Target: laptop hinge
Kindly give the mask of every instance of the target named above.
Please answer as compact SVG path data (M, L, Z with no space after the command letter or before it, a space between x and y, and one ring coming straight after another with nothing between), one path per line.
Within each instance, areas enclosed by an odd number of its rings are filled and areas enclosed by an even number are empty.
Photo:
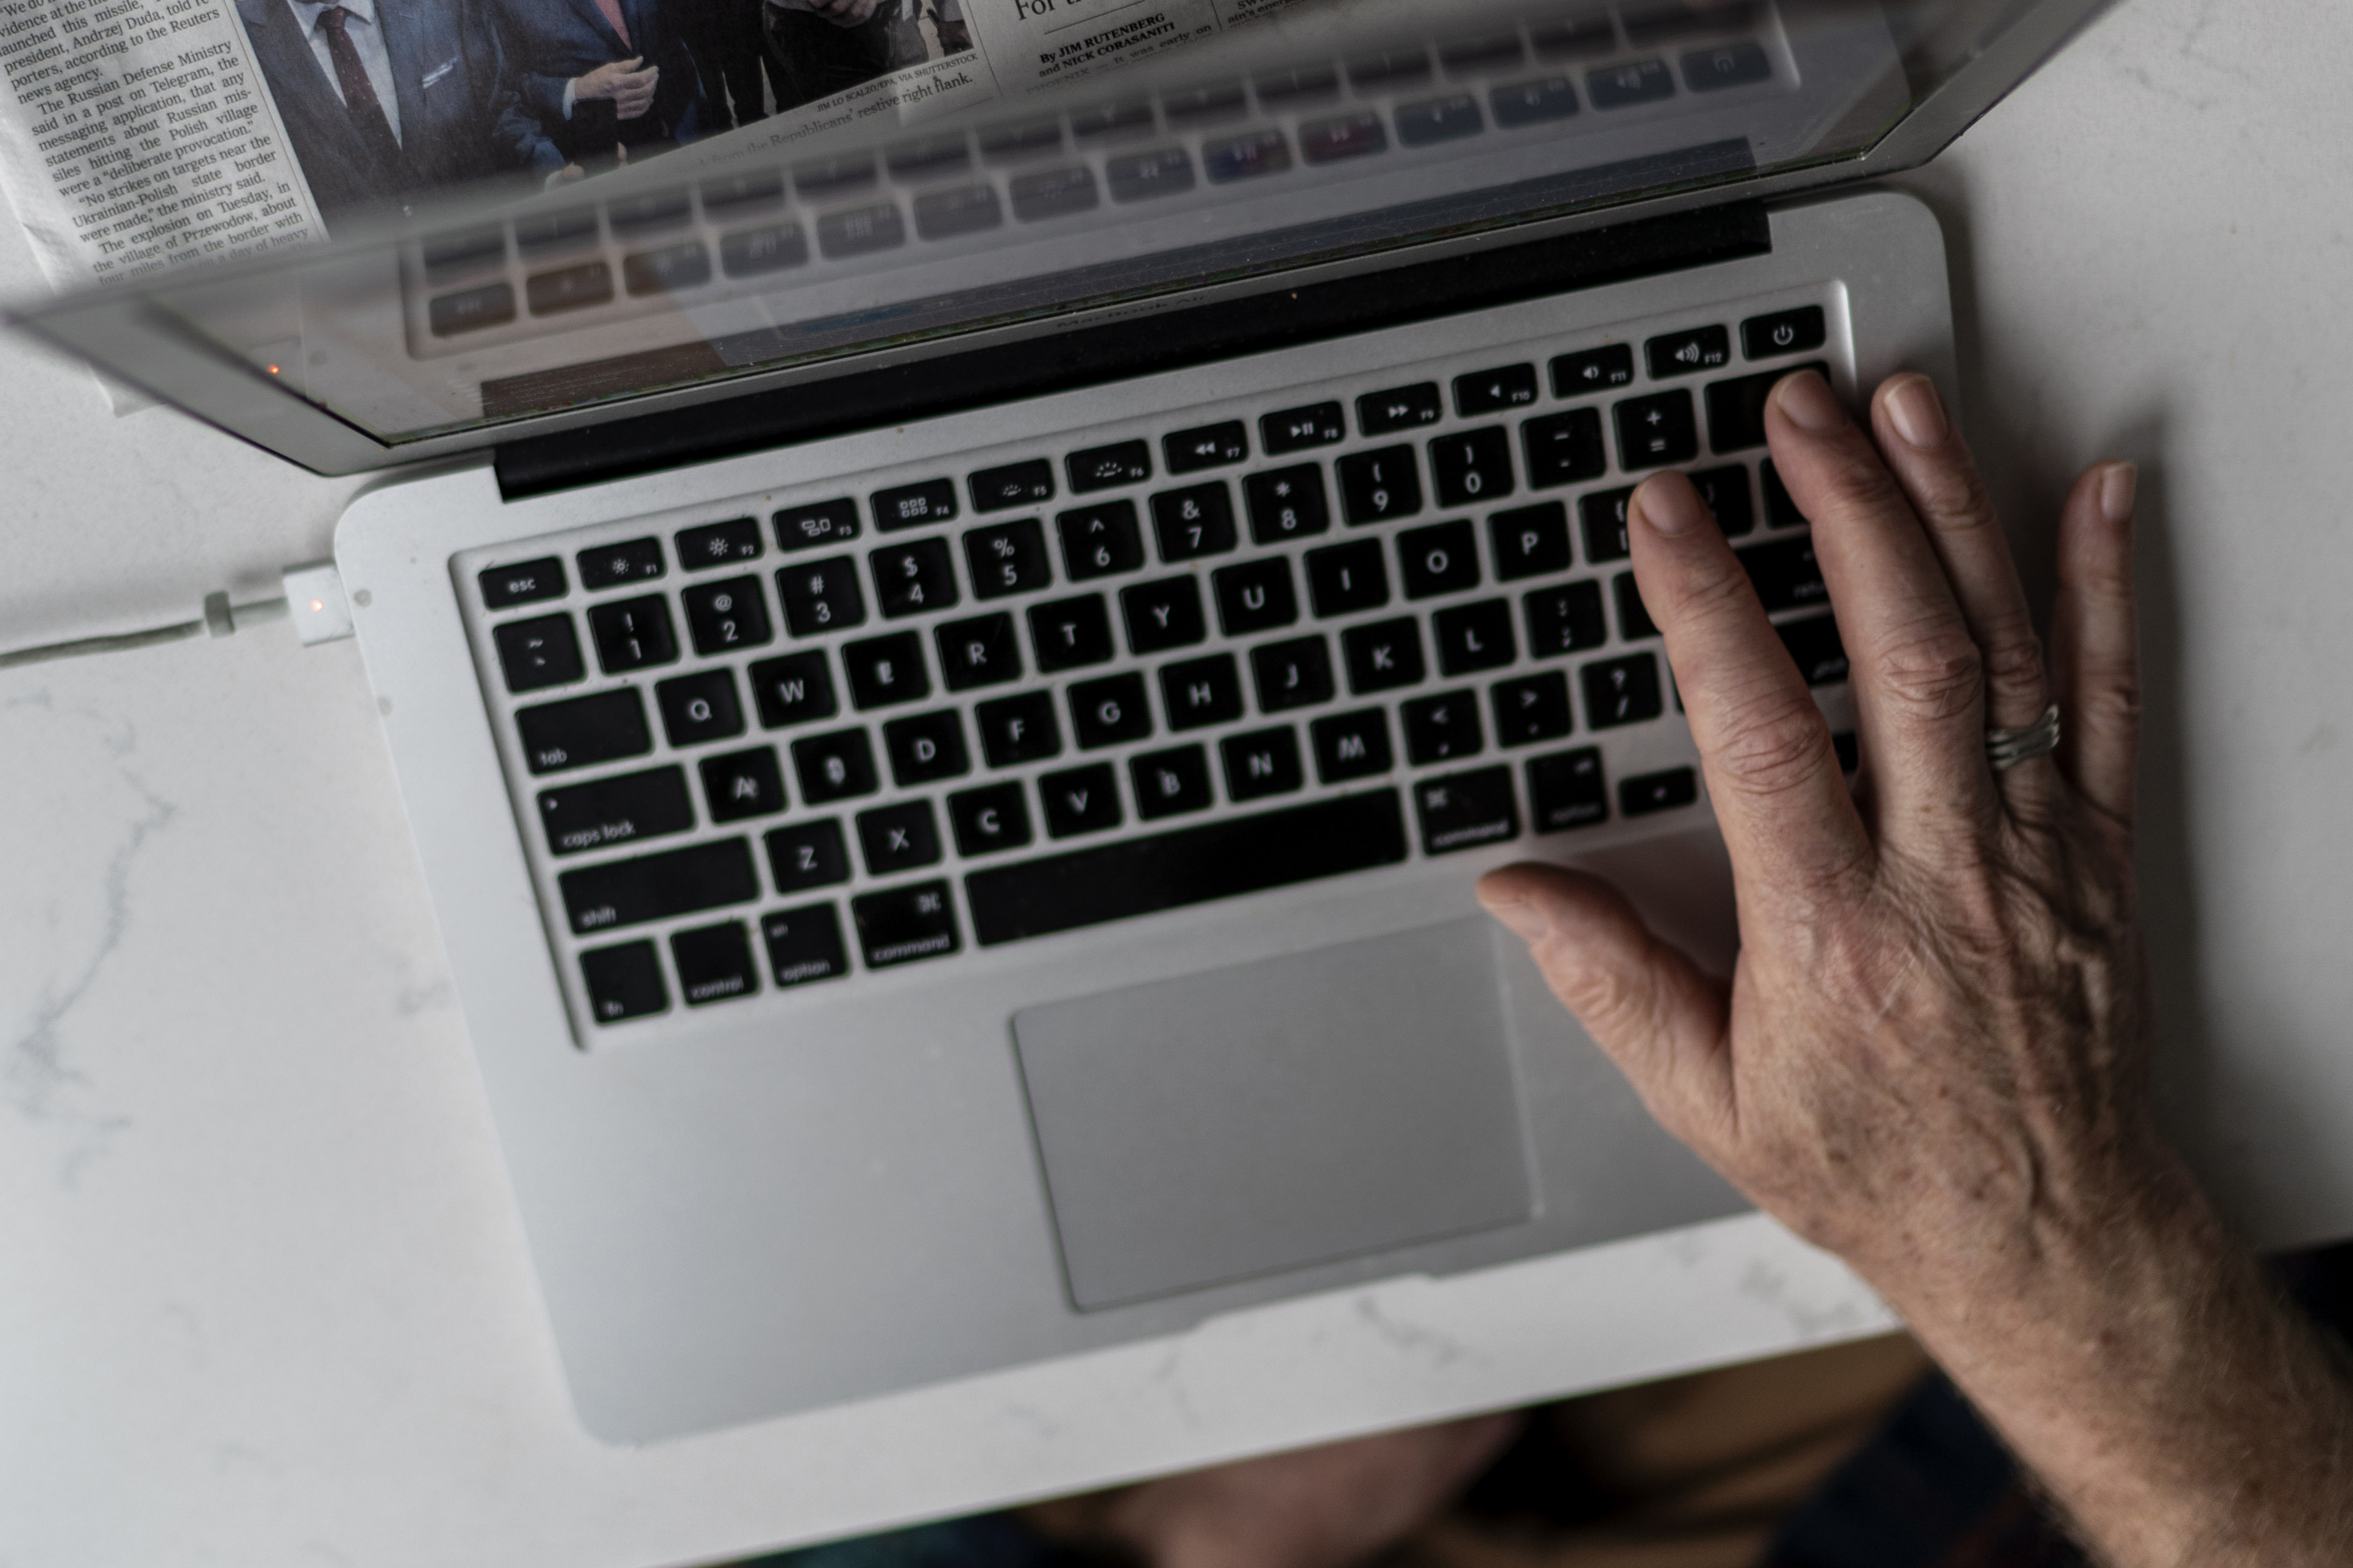
M494 456L497 479L506 500L1165 371L1766 253L1771 250L1769 218L1761 202L1738 202L1402 267L1167 311L1141 327L1134 321L1094 326L563 431L501 446Z

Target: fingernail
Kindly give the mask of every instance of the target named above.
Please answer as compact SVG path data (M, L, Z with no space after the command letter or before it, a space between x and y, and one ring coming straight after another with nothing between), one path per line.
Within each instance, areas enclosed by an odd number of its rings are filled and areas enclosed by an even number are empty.
M1932 382L1924 374L1906 379L1888 392L1886 405L1892 425L1905 442L1917 449L1932 449L1944 444L1949 428L1942 402Z
M2116 462L2108 465L2101 484L2100 503L2104 515L2110 523L2120 526L2132 521L2137 502L2138 473L2137 465L2129 462Z
M1806 370L1785 378L1777 385L1773 396L1784 415L1801 428L1814 434L1831 433L1846 423L1846 416L1826 381L1816 373Z
M1630 502L1630 516L1638 517L1642 523L1662 536L1672 538L1685 535L1711 521L1710 511L1694 486L1682 474L1662 474L1643 482Z
M1534 905L1521 900L1489 900L1482 897L1481 901L1488 912L1525 942L1534 945L1549 932L1549 921L1544 912Z

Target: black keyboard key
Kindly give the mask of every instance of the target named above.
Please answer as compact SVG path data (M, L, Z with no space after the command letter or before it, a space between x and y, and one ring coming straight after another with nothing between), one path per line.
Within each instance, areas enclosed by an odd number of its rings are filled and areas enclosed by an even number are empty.
M1429 445L1433 484L1440 505L1450 507L1484 504L1510 497L1516 488L1508 431L1501 426L1434 438Z
M1405 597L1417 600L1464 591L1479 586L1482 580L1473 527L1466 519L1409 531L1397 536Z
M974 473L968 479L975 510L983 513L1039 505L1052 500L1056 492L1052 464L1043 458Z
M1198 185L1195 169L1188 153L1180 146L1110 158L1105 166L1105 174L1113 201L1123 204L1151 200L1192 191Z
M788 223L764 225L723 235L720 243L721 268L731 279L760 276L807 264L809 255L807 237L798 224Z
M1657 659L1649 653L1587 665L1580 672L1590 730L1603 730L1656 719L1663 712Z
M1731 347L1729 331L1719 324L1651 338L1645 342L1645 357L1651 377L1656 381L1722 368L1730 363Z
M1262 110L1272 111L1281 106L1336 97L1339 90L1338 73L1329 65L1319 64L1287 68L1263 73L1253 79Z
M1736 552L1767 613L1825 605L1830 597L1810 534L1743 548Z
M880 970L956 952L961 944L948 883L934 881L851 899L852 916L867 968Z
M1509 582L1565 571L1571 565L1571 550L1566 506L1557 501L1493 514L1489 520L1490 539L1499 581Z
M1606 11L1580 16L1573 16L1534 25L1530 36L1539 58L1548 59L1610 54L1616 45L1616 32Z
M493 611L565 596L569 587L561 558L549 557L482 571L478 579L484 605Z
M1753 0L1650 0L1647 4L1627 6L1622 15L1629 38L1639 47L1712 32L1748 29L1756 26L1757 8Z
M1265 129L1205 142L1201 156L1208 179L1213 184L1225 184L1286 172L1293 165L1288 142L1282 130Z
M1814 351L1825 345L1827 335L1825 312L1820 306L1810 306L1750 318L1740 323L1744 356L1752 361Z
M1111 628L1103 599L1092 595L1033 606L1028 613L1038 669L1050 674L1109 661L1114 655Z
M1060 730L1050 693L1033 691L979 704L973 714L982 738L984 753L992 767L1003 768L1051 759L1061 752Z
M1526 768L1534 832L1547 834L1599 825L1609 819L1609 805L1599 750L1588 747L1532 759Z
M1555 76L1497 87L1490 95L1490 104L1499 129L1509 131L1552 123L1574 117L1579 110L1579 101L1573 85L1567 77Z
M1688 462L1698 454L1698 437L1693 400L1688 390L1678 390L1624 401L1613 405L1621 467L1629 472Z
M1250 651L1250 663L1261 711L1272 714L1329 701L1335 694L1328 645L1320 635L1261 646Z
M1201 746L1194 745L1137 756L1130 761L1130 774L1140 819L1151 821L1206 809L1215 804L1208 755Z
M1319 780L1327 786L1386 773L1395 765L1384 711L1377 708L1316 720L1310 726L1311 745L1316 758Z
M1395 112L1398 142L1407 147L1429 146L1478 135L1485 130L1485 121L1474 95L1456 94L1399 106Z
M610 676L673 662L680 657L668 603L658 595L593 606L589 611L590 634L596 647L600 667Z
M1238 542L1229 489L1223 480L1184 489L1155 494L1151 500L1155 531L1163 563L1172 564L1234 550Z
M1304 773L1296 734L1289 726L1230 737L1221 742L1219 747L1229 798L1239 805L1304 788Z
M683 996L689 1006L701 1006L756 994L760 985L745 929L740 921L732 921L675 932L670 942Z
M1026 847L1034 837L1023 786L1015 781L960 792L948 797L948 812L959 854L969 858Z
M1415 454L1410 447L1397 447L1341 458L1337 465L1345 514L1351 526L1364 526L1414 515L1422 509L1422 495Z
M1347 437L1343 407L1338 402L1328 402L1263 416L1260 421L1261 443L1268 456L1280 456L1320 447L1337 444Z
M1850 675L1850 664L1835 619L1828 615L1780 624L1776 629L1810 687L1830 686L1846 683Z
M1418 623L1409 616L1347 629L1342 636L1343 653L1352 693L1361 696L1416 685L1424 678L1425 670Z
M1440 694L1402 704L1400 714L1409 762L1418 766L1477 755L1483 749L1484 743L1475 692L1464 690Z
M1526 421L1522 429L1530 488L1538 489L1594 479L1607 471L1608 465L1599 412L1591 408L1581 408Z
M1759 479L1764 496L1767 526L1774 531L1810 526L1810 520L1799 510L1778 473L1775 463L1769 458L1760 465Z
M893 249L906 244L906 230L902 213L895 202L886 202L822 216L816 224L819 251L828 258L841 258Z
M918 787L964 776L971 765L959 715L952 710L889 721L882 728L884 751L891 762L893 782L902 788Z
M1755 530L1755 518L1748 471L1745 465L1736 464L1691 474L1692 482L1710 509L1723 532L1728 537L1740 537Z
M651 941L642 941L582 953L580 963L592 1013L600 1025L663 1014L670 1005L657 951Z
M1158 673L1169 730L1181 732L1231 721L1243 716L1244 705L1237 666L1231 654L1220 654L1166 666Z
M1770 79L1773 73L1772 62L1762 47L1753 42L1746 41L1687 52L1680 58L1685 87L1694 93L1715 91Z
M948 545L944 539L934 538L878 550L870 553L870 567L873 575L878 604L885 618L900 618L955 606L960 601Z
M1060 514L1057 522L1066 573L1071 581L1079 582L1140 570L1145 563L1137 510L1134 501L1122 500Z
M787 627L794 636L806 637L862 626L867 614L853 559L846 555L785 567L776 576Z
M1555 358L1549 365L1555 396L1569 398L1630 386L1634 379L1634 359L1631 344L1616 344Z
M1783 378L1810 369L1830 380L1829 365L1817 362L1710 384L1705 389L1710 443L1715 453L1724 455L1766 446L1765 411L1772 390Z
M1244 488L1253 542L1261 545L1275 545L1293 539L1323 534L1330 529L1330 515L1322 468L1312 463L1254 474L1246 479Z
M1621 66L1600 68L1587 72L1586 93L1598 110L1609 110L1672 98L1675 90L1672 75L1662 59L1650 59Z
M646 754L653 749L641 697L634 687L519 710L515 715L527 767L533 774L543 774Z
M1696 774L1690 767L1680 767L1620 780L1618 796L1623 816L1631 818L1695 805L1698 795Z
M1134 585L1122 591L1120 600L1131 653L1145 656L1198 644L1207 638L1207 631L1198 579L1181 575Z
M747 576L693 585L682 590L681 598L696 653L710 657L767 645L773 638L773 632L758 577Z
M877 528L885 532L932 525L952 520L958 515L956 491L952 479L942 479L876 492L870 500Z
M1083 141L1124 136L1130 137L1152 133L1156 124L1153 106L1148 99L1132 99L1094 105L1073 110L1070 116L1073 135Z
M520 694L571 683L583 679L585 672L575 626L569 615L562 614L501 625L494 630L493 639L508 691Z
M1520 363L1457 378L1452 384L1457 413L1465 419L1532 406L1537 400L1539 391L1536 369L1533 364Z
M1621 639L1628 642L1641 641L1658 637L1660 633L1647 609L1634 575L1630 572L1619 574L1613 580L1612 588L1618 614Z
M913 800L861 813L855 821L868 873L879 879L936 865L943 854L934 813L928 801Z
M1308 551L1304 558L1314 610L1319 617L1328 618L1382 608L1390 601L1385 553L1377 541L1369 539Z
M768 914L760 921L763 942L773 983L781 989L841 977L850 971L837 910L830 902Z
M1100 205L1101 195L1092 169L1082 165L1039 171L1015 176L1008 184L1014 215L1021 222L1031 223L1092 211Z
M965 882L977 942L992 946L1401 863L1408 856L1399 802L1394 790L1377 790L1251 816L1235 817L970 874Z
M1229 637L1246 637L1291 626L1298 620L1299 609L1289 562L1282 556L1270 556L1219 570L1212 574L1213 595L1218 605L1221 631Z
M1531 658L1553 658L1602 647L1608 637L1599 584L1588 580L1528 594L1523 603Z
M1377 112L1361 111L1303 122L1298 129L1302 159L1313 166L1387 152L1389 144L1386 124Z
M764 728L773 730L831 718L839 711L839 701L823 651L812 651L756 662L747 671L759 720Z
M930 695L931 688L919 634L907 632L845 645L840 652L853 704L861 711L924 699Z
M1071 453L1065 461L1071 493L1081 494L1148 481L1154 475L1149 444L1141 439Z
M714 823L732 823L782 811L787 803L777 757L772 747L762 746L701 760L700 770L711 818Z
M1027 519L968 531L964 537L964 546L975 598L984 601L1041 590L1050 585L1052 579L1041 525L1037 519Z
M1068 692L1074 740L1081 750L1096 750L1149 738L1154 729L1144 675L1131 672L1071 686Z
M1525 62L1525 49L1516 33L1507 31L1441 43L1440 49L1440 61L1450 75L1460 76L1484 74L1516 68Z
M1436 424L1443 417L1443 399L1436 383L1425 383L1360 396L1356 404L1360 432L1369 438Z
M1496 766L1419 781L1413 790L1424 853L1433 857L1517 838L1521 827L1510 768Z
M773 520L781 551L793 552L835 544L858 538L862 531L855 500L843 498L788 509L776 513Z
M1550 671L1497 684L1490 692L1498 745L1507 747L1530 744L1564 738L1573 731L1569 689L1565 673Z
M745 726L732 672L724 667L695 672L659 683L656 688L657 704L662 715L666 737L672 748L681 749L742 735Z
M690 573L754 561L764 553L764 548L756 520L744 517L683 531L677 536L676 543L681 567Z
M1579 501L1580 524L1587 561L1596 564L1625 560L1631 556L1628 530L1628 509L1633 491L1631 487L1582 496Z
M748 842L736 838L581 868L563 874L558 880L572 932L576 935L640 924L752 901L760 894Z
M1172 90L1162 95L1162 109L1171 126L1239 117L1249 110L1240 82L1222 82Z
M828 819L797 824L767 833L764 840L772 877L779 892L785 894L848 882L850 870L845 838L838 821Z
M1246 427L1240 421L1230 421L1178 432L1164 437L1163 447L1167 471L1172 475L1182 475L1240 463L1250 456Z
M562 857L690 830L696 822L682 768L672 766L548 789L538 795L541 818L552 855Z
M1441 675L1454 677L1499 668L1514 662L1517 653L1509 600L1499 598L1445 608L1432 616L1432 637Z
M796 742L791 748L803 801L807 805L819 805L875 793L879 786L868 735L863 730L852 729Z
M1116 829L1124 820L1118 795L1116 774L1111 763L1101 763L1040 776L1038 782L1049 836L1060 839Z
M594 591L658 580L666 574L666 562L659 542L652 537L602 546L580 552L577 558L583 588Z

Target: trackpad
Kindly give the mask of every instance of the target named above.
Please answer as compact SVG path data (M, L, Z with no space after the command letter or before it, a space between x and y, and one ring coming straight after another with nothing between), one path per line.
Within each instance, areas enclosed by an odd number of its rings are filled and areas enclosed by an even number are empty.
M1072 1300L1084 1310L1527 1220L1534 1210L1528 1161L1509 1052L1491 921L1474 920L1026 1010L1012 1021Z

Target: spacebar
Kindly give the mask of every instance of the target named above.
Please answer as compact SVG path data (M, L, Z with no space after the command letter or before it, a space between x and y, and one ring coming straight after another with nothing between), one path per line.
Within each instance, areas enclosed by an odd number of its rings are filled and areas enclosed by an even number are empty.
M973 873L965 878L976 939L985 947L1402 862L1408 852L1400 799L1392 788L1257 816L1235 818Z

